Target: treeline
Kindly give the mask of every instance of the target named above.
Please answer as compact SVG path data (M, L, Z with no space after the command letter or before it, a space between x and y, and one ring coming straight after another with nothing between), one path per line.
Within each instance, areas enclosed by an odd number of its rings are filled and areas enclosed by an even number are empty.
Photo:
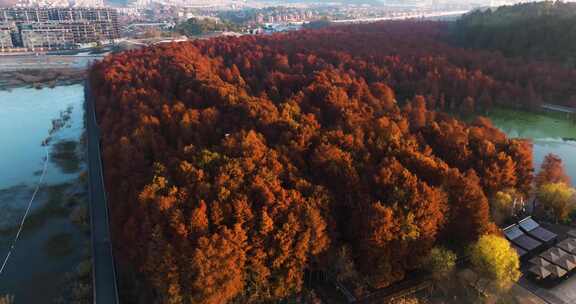
M536 103L555 94L571 94L574 89L572 72L551 66L509 61L493 53L464 51L439 42L441 24L394 22L369 25L356 25L274 35L216 39L164 45L116 54L94 65L89 76L102 134L106 186L109 192L115 251L122 268L138 272L154 295L149 302L176 303L252 303L276 301L302 292L306 270L324 270L339 275L344 272L360 285L355 292L391 285L419 267L433 246L440 245L463 248L483 235L498 231L489 216L489 200L501 190L514 189L525 196L533 183L531 143L507 137L483 117L468 125L437 110L451 110L472 113L498 104L521 105Z
M329 19L325 18L322 18L322 19L311 21L307 23L304 23L303 26L304 29L319 29L327 27L331 25L332 25L332 23Z
M511 56L554 61L574 69L576 63L576 7L576 3L566 3L559 1L544 1L546 2L528 3L500 7L495 10L478 10L466 15L457 22L453 28L454 38L461 46L498 50L507 56Z
M179 33L188 36L199 36L208 33L212 32L227 31L238 31L242 28L238 25L227 21L222 21L215 19L206 18L202 19L198 18L191 18L177 25L174 30Z

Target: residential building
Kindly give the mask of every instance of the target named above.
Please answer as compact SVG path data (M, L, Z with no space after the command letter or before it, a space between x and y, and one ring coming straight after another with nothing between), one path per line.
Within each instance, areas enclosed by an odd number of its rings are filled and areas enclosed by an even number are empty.
M0 8L0 24L13 24L9 34L11 38L12 47L22 47L30 49L53 49L74 48L80 45L102 42L111 42L119 38L118 14L116 10L108 8L18 8ZM0 37L4 37L3 41L8 45L8 35L7 30L0 27Z
M0 48L1 50L13 48L14 46L12 35L16 32L16 25L12 22L0 22Z
M22 24L20 27L20 34L22 41L22 47L33 50L38 49L61 49L72 48L74 43L73 38L73 34L71 30L67 28L62 24L57 22L40 22L36 23L32 23Z
M32 22L44 22L49 20L48 15L48 9L32 8L26 8L14 7L12 8L0 8L0 22L18 22L16 23L25 22L27 23Z

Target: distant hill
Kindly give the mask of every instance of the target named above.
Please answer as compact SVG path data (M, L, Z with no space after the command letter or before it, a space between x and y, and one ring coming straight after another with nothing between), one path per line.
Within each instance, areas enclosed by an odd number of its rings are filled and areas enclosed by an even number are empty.
M533 58L541 60L549 60L559 62L572 67L576 66L576 3L568 3L547 1L543 2L522 4L501 7L495 10L478 10L466 15L455 24L453 36L456 42L462 46L498 50L507 56Z

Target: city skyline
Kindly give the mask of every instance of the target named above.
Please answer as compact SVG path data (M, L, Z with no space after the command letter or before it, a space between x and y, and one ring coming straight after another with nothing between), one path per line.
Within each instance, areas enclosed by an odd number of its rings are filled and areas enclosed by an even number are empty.
M370 5L430 7L448 5L494 6L509 5L520 3L537 2L533 0L464 0L460 1L456 0L336 0L328 1L306 0L292 0L284 1L270 0L264 1L248 0L185 0L181 1L173 0L156 0L151 2L170 4L203 7L254 7L277 6L306 5L313 5L317 6L324 5ZM89 7L112 6L127 6L138 2L135 0L0 0L0 7L19 6L61 7ZM573 2L569 0L567 2Z

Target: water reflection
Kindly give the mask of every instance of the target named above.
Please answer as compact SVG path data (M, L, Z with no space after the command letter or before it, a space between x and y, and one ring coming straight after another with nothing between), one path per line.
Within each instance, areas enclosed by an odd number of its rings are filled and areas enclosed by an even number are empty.
M544 158L547 154L552 153L559 155L563 161L567 172L572 178L573 185L576 183L576 141L572 140L576 137L576 125L569 121L542 114L499 109L492 112L490 117L495 125L512 137L528 138L533 140L534 146L534 159L535 167L539 168Z
M38 90L30 88L20 88L9 91L0 91L0 181L0 257L3 259L8 249L7 245L14 236L16 227L22 216L33 191L39 179L38 172L42 169L45 150L42 144L49 137L48 149L50 156L45 182L33 204L32 212L27 221L21 236L0 280L0 294L14 294L16 303L50 303L61 294L66 273L74 270L86 255L87 237L70 218L71 210L85 203L85 187L79 180L81 172L85 170L82 154L81 137L84 131L83 85L72 85Z

